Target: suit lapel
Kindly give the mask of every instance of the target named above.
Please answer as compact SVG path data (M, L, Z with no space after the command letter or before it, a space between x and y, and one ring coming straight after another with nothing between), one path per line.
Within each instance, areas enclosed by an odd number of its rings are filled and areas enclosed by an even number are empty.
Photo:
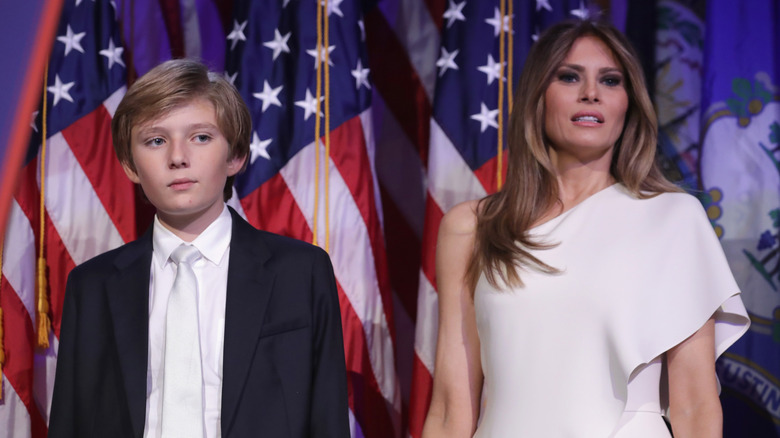
M271 295L275 274L264 266L271 253L260 236L259 232L246 222L231 209L233 223L228 272L223 357L222 404L222 427L224 432L230 428L248 372L259 336L268 302Z
M121 251L115 260L116 273L108 278L106 285L107 297L112 319L115 338L134 436L141 437L144 429L146 399L148 342L148 307L150 272L152 252L151 227L140 239L130 244Z

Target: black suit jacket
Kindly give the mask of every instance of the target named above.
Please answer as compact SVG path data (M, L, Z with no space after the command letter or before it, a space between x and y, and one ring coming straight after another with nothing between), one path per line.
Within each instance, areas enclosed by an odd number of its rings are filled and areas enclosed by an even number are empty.
M349 437L347 387L339 304L333 271L327 254L318 248L303 242L256 230L231 209L233 223L228 272L224 341L221 421L223 437ZM145 419L147 376L149 285L152 254L152 229L139 239L94 258L73 269L67 283L49 430L49 437L142 437Z

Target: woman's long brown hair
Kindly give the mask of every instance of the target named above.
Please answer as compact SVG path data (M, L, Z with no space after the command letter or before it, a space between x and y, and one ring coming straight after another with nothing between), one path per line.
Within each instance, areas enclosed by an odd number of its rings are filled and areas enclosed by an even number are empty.
M499 192L481 200L477 209L477 225L474 248L465 279L473 292L482 272L491 285L498 287L499 281L512 286L522 286L519 272L525 269L533 269L552 274L558 270L535 257L530 251L549 248L550 244L535 241L529 234L530 228L559 201L559 192L555 169L551 161L544 132L545 92L556 70L562 63L575 41L583 36L592 36L601 40L610 50L623 69L629 103L623 131L615 146L610 170L613 177L637 197L644 198L681 190L665 179L655 162L657 135L657 120L653 106L647 91L640 63L628 40L616 29L609 24L587 21L561 22L548 29L532 47L522 72L514 99L515 103L508 125L507 139L509 151L506 183Z

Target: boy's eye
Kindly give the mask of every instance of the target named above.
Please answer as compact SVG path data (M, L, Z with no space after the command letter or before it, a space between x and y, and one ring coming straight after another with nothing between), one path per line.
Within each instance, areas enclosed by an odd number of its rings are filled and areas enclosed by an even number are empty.
M195 141L200 143L204 143L208 142L211 138L211 136L206 134L199 134L194 137Z
M155 137L150 139L146 142L147 145L154 146L160 146L164 144L164 139L159 137Z

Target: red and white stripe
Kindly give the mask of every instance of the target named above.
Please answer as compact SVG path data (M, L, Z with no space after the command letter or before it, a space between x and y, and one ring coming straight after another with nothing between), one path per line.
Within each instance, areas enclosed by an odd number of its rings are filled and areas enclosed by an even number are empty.
M111 117L125 92L124 87L109 97L102 105L62 131L47 138L44 203L45 207L44 253L47 263L50 303L53 330L50 336L50 347L45 350L35 348L36 306L35 271L40 235L39 217L40 185L39 157L26 165L12 206L3 249L2 284L0 299L4 315L6 362L4 370L4 403L0 405L0 425L11 431L10 437L44 437L50 409L56 363L61 312L67 274L75 265L135 238L135 212L133 187L123 174L111 148L110 127Z
M471 170L431 116L433 93L437 72L435 63L439 55L440 36L446 4L444 0L401 0L382 9L383 17L367 19L367 28L377 33L384 30L381 26L392 27L394 39L373 37L369 32L368 50L385 54L372 68L372 76L381 99L373 105L380 108L377 147L384 152L377 164L386 215L386 230L389 242L400 240L406 245L396 252L388 242L391 272L403 274L393 285L400 305L394 309L399 330L399 356L409 360L398 364L403 388L410 388L410 394L404 393L404 401L408 403L408 433L415 438L420 438L431 397L438 324L438 299L435 276L435 248L439 224L445 212L459 202L480 198L495 190L497 165L495 157L475 171ZM413 339L413 354L406 355L402 349L406 338ZM414 269L410 269L409 254L412 250L421 255ZM419 172L420 177L398 178L399 168L409 176ZM401 334L405 330L413 330L413 336Z
M435 274L435 251L438 228L444 214L457 204L465 201L484 197L487 193L486 188L477 176L469 167L436 122L432 119L429 163L428 168L428 196L426 204L426 219L423 243L423 253L418 300L418 314L415 341L415 353L413 395L410 411L410 431L413 437L419 437L431 397L438 324L438 295Z
M394 287L399 305L394 310L399 331L399 356L406 360L398 365L404 391L409 436L419 438L430 400L438 323L438 300L435 277L435 247L439 224L444 213L459 202L484 196L486 187L492 186L490 165L486 165L485 185L467 165L431 118L433 94L437 72L435 64L439 54L440 35L446 2L442 0L400 0L382 9L383 17L367 18L367 28L379 33L383 31L383 25L392 29L384 38L368 36L368 50L387 54L375 66L372 62L372 76L381 99L373 104L380 107L377 143L381 153L377 164L385 209L391 271L394 275ZM405 345L405 339L414 339L413 345ZM408 176L399 178L399 168ZM414 251L420 258L410 256ZM408 355L402 348L409 348Z
M373 164L370 160L371 130L370 114L366 112L330 132L330 159L326 160L324 144L320 144L320 158L322 162L318 181L314 180L316 146L312 143L295 155L280 172L293 198L302 212L309 230L313 230L314 212L314 187L319 185L318 220L318 243L323 246L325 241L325 165L329 166L329 178L328 185L330 254L339 288L348 372L361 374L370 390L359 398L368 406L356 406L354 394L351 398L351 409L370 409L370 414L361 418L372 418L363 428L379 427L376 434L365 431L366 436L395 436L400 432L401 401L398 381L395 375L393 337L389 323L389 290L383 291L387 268L384 259L384 242L378 212ZM369 360L368 366L362 362L366 353ZM380 394L383 400L368 398ZM389 435L387 427L398 432Z
M403 427L418 438L428 406L436 338L437 304L433 266L436 231L443 213L455 203L484 195L495 166L473 174L449 144L439 142L435 126L430 125L431 106L445 0L383 2L365 17L368 51L382 56L370 56L372 78L376 91L372 110L331 131L330 181L330 251L338 283L350 383L350 404L355 436L383 437L398 436ZM47 163L45 255L48 261L53 321L56 334L67 272L79 262L136 237L134 190L113 158L108 125L124 89L78 123L52 137ZM0 405L0 423L16 436L44 436L56 355L56 335L49 352L33 351L35 316L34 274L38 227L38 189L35 160L28 165L6 232L0 298L5 315L7 360L4 377L4 404ZM233 203L254 226L311 242L313 226L314 144L303 149L281 172L251 194ZM318 241L324 243L324 167L320 169ZM354 421L356 417L368 419L362 431ZM92 144L103 146L100 150L87 149Z
M395 371L394 335L392 325L391 300L384 239L382 232L381 203L374 170L375 166L374 134L369 110L332 130L330 134L330 157L326 157L324 143L319 144L320 160L319 179L315 181L316 147L313 142L302 149L273 178L240 200L242 210L250 222L259 228L312 242L314 223L315 185L319 191L317 207L317 242L324 246L326 240L325 219L326 192L329 206L329 251L337 280L341 309L348 377L351 424L354 436L383 437L399 436L401 429L401 400L399 384ZM325 179L325 165L329 171L327 187ZM366 419L361 427L355 418Z

